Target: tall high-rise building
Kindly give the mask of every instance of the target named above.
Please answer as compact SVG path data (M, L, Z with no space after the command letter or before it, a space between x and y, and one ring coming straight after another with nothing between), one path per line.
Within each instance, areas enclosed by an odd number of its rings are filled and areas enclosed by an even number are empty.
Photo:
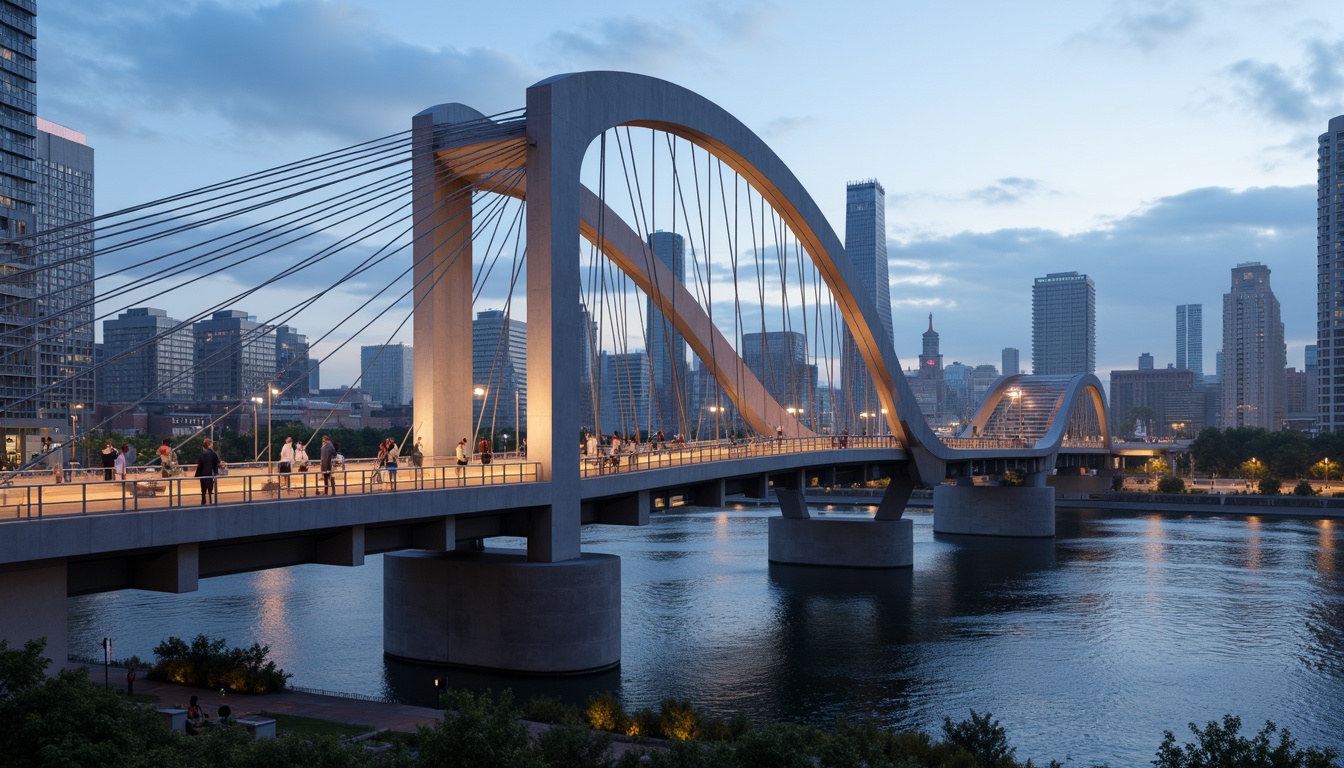
M193 396L193 381L191 369L194 359L192 328L167 315L165 310L148 307L139 307L126 310L117 317L103 321L103 362L97 378L97 401L101 403L130 403L167 404L191 402Z
M940 335L934 330L932 315L930 313L928 327L922 336L922 347L917 375L909 381L922 413L929 420L941 420L946 410L946 391L944 377L943 360L940 351Z
M63 412L74 403L93 403L94 288L93 227L88 223L94 215L94 153L84 135L38 117L35 205L39 270L36 283L38 392L37 406L49 413ZM57 235L43 238L42 233L74 225Z
M362 389L375 401L386 407L396 407L409 405L412 399L413 385L414 355L413 347L404 343L381 345L361 346Z
M1015 375L1021 373L1019 349L1009 347L1002 350L1001 359L1002 375Z
M1202 304L1188 304L1176 306L1176 368L1190 370L1194 373L1196 384L1203 381L1202 314Z
M773 331L769 332L743 334L743 361L774 399L786 409L793 408L804 425L811 425L818 378L818 367L808 363L806 335L793 331Z
M309 354L309 347L306 336L290 326L284 325L275 328L276 348L276 384L288 397L302 397L316 392L318 388L315 384ZM362 381L368 382L367 374Z
M1306 377L1306 406L1313 419L1311 430L1317 430L1319 422L1319 407L1321 390L1319 380L1320 373L1318 365L1318 345L1310 344L1304 346L1304 370Z
M31 0L0 0L0 49L0 74L6 87L0 89L0 103L6 116L0 127L0 225L0 238L22 238L36 232L36 101L35 2ZM30 453L17 442L28 437L8 432L9 427L39 427L38 423L21 423L39 417L39 378L36 322L38 318L36 278L28 271L38 265L39 253L27 243L0 246L0 308L0 412L6 416L5 435L7 445L13 441L15 450L7 450L7 463Z
M1074 272L1061 272L1034 279L1032 298L1032 366L1034 375L1064 375L1095 372L1096 325L1095 320L1095 286L1090 277Z
M644 351L624 353L612 353L604 351L599 355L600 429L604 436L619 432L625 437L647 432L650 417L649 410L652 384L650 359Z
M856 289L863 289L875 305L878 325L874 332L884 334L888 344L893 337L885 216L885 190L876 179L847 184L845 244L846 254L857 272L861 283ZM842 335L841 368L843 403L836 406L837 425L856 432L862 428L860 414L864 412L877 412L881 406L874 382L850 332L845 328Z
M687 402L687 345L682 335L676 331L670 319L654 307L652 299L647 298L647 326L646 345L650 361L653 392L652 423L646 426L653 431L661 430L670 435L681 431L682 414ZM680 234L659 231L648 235L648 244L656 258L669 268L678 282L685 282L685 240Z
M472 326L473 348L473 388L482 392L473 398L473 424L478 428L498 428L525 429L527 421L527 368L526 323L513 319L502 310L489 309L478 312Z
M1286 388L1286 351L1279 304L1270 287L1270 270L1256 261L1239 265L1231 270L1231 291L1223 296L1223 318L1222 425L1228 428L1248 426L1274 430L1280 429L1284 421Z
M580 423L587 429L593 429L596 422L596 414L594 408L596 394L594 390L595 372L597 361L593 352L598 340L598 328L589 309L581 302L579 308L581 327L581 336L579 342L580 368L580 389L579 393L580 409Z
M1140 354L1138 361L1138 370L1153 370L1155 366L1154 356L1146 352Z
M1334 373L1344 369L1344 115L1329 119L1327 131L1318 138L1317 264L1318 287L1317 342L1319 361L1317 385L1319 395L1318 428L1322 431L1334 432L1344 430L1344 374Z
M275 381L275 335L273 327L264 325L243 310L224 310L213 313L210 318L193 323L194 347L194 378L195 400L244 400L266 392Z

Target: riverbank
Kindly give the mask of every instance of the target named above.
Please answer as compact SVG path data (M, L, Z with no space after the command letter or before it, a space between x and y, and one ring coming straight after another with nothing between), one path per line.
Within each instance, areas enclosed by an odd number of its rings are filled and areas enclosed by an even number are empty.
M1099 510L1165 512L1195 514L1324 519L1344 519L1344 497L1307 497L1288 495L1271 496L1254 494L1169 494L1117 492L1104 494L1070 495L1056 498L1056 509L1095 509ZM884 489L852 488L809 489L804 496L810 505L875 506L880 502ZM932 491L916 491L906 505L913 508L932 508ZM775 505L774 499L744 499L731 499L733 503L755 506Z

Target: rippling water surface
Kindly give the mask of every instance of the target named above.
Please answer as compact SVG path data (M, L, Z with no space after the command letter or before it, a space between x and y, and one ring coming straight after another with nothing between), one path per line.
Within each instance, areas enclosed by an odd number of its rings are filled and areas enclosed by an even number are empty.
M1166 729L1185 737L1185 724L1238 714L1252 731L1271 718L1305 745L1341 746L1344 728L1344 523L1306 520L1270 520L1060 511L1054 541L933 536L929 511L910 510L915 526L915 567L904 571L858 571L771 565L766 562L766 520L777 508L662 513L643 528L592 526L584 530L584 550L619 554L623 570L623 660L620 669L594 676L546 680L452 672L453 685L514 689L521 698L541 692L581 702L594 690L617 690L632 709L679 697L720 714L828 724L838 717L872 717L889 726L936 731L944 716L962 720L971 708L992 712L1006 728L1019 757L1081 765L1148 765ZM150 657L154 644L170 635L226 637L232 645L261 641L301 687L377 695L421 705L432 703L435 669L387 661L382 657L382 558L372 556L363 568L305 566L205 580L196 594L166 595L129 591L70 599L71 653L97 657L102 636L112 637L117 654Z

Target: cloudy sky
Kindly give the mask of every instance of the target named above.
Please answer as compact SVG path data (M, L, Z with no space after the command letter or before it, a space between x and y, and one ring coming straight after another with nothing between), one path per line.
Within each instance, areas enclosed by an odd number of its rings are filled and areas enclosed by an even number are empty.
M1091 275L1098 288L1098 372L1135 367L1139 353L1152 352L1161 367L1174 360L1174 305L1205 305L1205 370L1211 373L1220 338L1221 297L1237 262L1267 263L1283 310L1291 365L1302 366L1303 344L1314 343L1315 143L1330 117L1344 112L1344 18L1337 0L963 0L959 2L766 0L761 2L550 2L432 3L419 0L138 0L128 3L39 0L39 114L85 133L97 152L97 207L101 213L406 129L411 115L432 104L459 100L490 114L522 106L527 85L556 73L592 69L630 70L675 81L715 101L757 131L794 170L842 234L845 181L877 177L885 186L897 353L910 365L932 311L946 362L998 363L1001 347L1016 346L1029 366L1031 278L1070 269ZM324 367L324 387L353 378Z

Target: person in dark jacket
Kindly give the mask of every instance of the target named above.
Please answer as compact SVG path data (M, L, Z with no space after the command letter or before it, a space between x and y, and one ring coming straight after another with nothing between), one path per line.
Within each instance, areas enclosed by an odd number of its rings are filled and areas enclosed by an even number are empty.
M214 502L216 497L216 477L219 473L220 463L220 456L212 449L212 440L206 439L202 450L197 458L195 475L200 481L202 498L201 503L205 504Z

